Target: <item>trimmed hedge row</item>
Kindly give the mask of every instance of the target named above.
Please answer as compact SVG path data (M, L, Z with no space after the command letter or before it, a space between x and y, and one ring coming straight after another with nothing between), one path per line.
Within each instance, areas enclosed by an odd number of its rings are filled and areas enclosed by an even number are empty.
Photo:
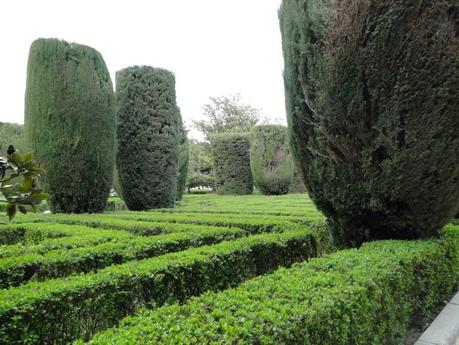
M117 148L116 165L123 199L130 210L144 210L161 207L173 207L176 201L177 185L177 169L179 150L179 110L176 103L175 78L173 74L167 70L145 66L134 66L118 71L116 75L116 95L118 111Z
M413 317L427 316L433 307L451 294L457 281L457 276L454 270L455 249L451 242L437 240L433 241L385 241L366 244L359 249L346 250L286 269L281 269L273 274L248 281L238 288L218 293L209 293L191 300L187 304L167 306L125 319L119 328L110 329L94 337L89 343L93 345L124 344L317 344L325 345L349 344L371 344L375 345L400 344Z
M114 240L122 241L134 238L134 235L128 232L118 230L114 231L110 230L96 231L90 227L43 223L23 223L16 225L11 225L5 228L0 227L0 232L6 229L8 233L15 233L23 236L24 241L21 243L0 247L0 257L4 257L22 255L25 253L32 254L43 254L49 251L59 249L65 249L69 250L75 248L96 245Z
M116 266L112 266L98 272L59 280L50 280L40 283L34 282L15 288L0 291L0 344L38 344L65 343L79 337L87 339L97 331L114 326L121 318L134 313L144 307L154 308L167 302L182 301L208 290L220 290L234 286L251 277L272 271L280 266L288 266L295 262L319 255L325 244L319 241L314 231L303 230L283 233L263 234L221 243L216 245L197 248L140 261L135 261Z
M223 195L228 194L235 194L240 195L253 193L253 179L250 164L250 138L248 134L244 133L223 133L212 136L211 141L211 148L217 194Z
M100 53L91 47L54 39L38 39L32 43L29 54L25 103L24 132L28 147L33 153L38 163L45 169L44 188L50 195L50 205L53 212L78 213L104 212L112 181L114 162L116 120L114 94L109 72Z
M265 195L276 195L287 194L293 178L293 161L289 151L287 133L287 127L279 125L260 125L255 127L251 132L250 161L251 169L256 187Z
M148 236L171 233L198 231L201 230L208 229L211 225L189 224L183 224L164 221L144 221L128 219L116 218L109 215L98 215L74 215L76 216L67 215L64 217L58 215L45 218L47 219L40 218L36 221L46 221L48 224L53 222L62 224L81 225L101 229L114 229L123 230L138 235Z
M0 288L6 288L20 285L30 280L41 281L52 278L65 277L77 273L85 273L98 270L109 266L119 264L133 260L139 260L169 253L181 251L187 248L213 244L247 235L247 232L237 228L220 228L210 227L201 231L175 233L150 237L139 237L115 239L97 245L72 248L65 246L61 249L49 250L44 253L30 250L19 256L0 258ZM24 246L24 250L29 249Z
M276 216L256 215L256 216L236 214L206 214L184 213L169 214L163 213L150 214L142 213L118 213L116 217L125 219L129 219L141 221L151 221L196 224L203 224L217 226L235 226L251 232L257 232L276 231L276 229L282 230L291 226L296 223L303 224L309 224L324 220L323 216L319 215L304 217L280 216Z

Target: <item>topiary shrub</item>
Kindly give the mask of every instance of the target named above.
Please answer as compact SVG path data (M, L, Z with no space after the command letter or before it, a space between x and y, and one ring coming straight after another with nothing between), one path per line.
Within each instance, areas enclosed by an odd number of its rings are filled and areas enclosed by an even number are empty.
M251 132L250 165L255 185L264 195L276 195L287 194L293 177L293 163L288 146L287 133L287 127L279 125L260 125L255 127Z
M178 201L181 200L186 187L187 178L189 162L189 144L186 131L183 125L183 121L181 116L179 112L179 124L178 128L179 132L179 149L178 162L177 185L177 193L176 198Z
M223 133L214 135L211 139L211 149L212 153L216 188L217 194L225 195L226 194L238 194L240 195L253 193L253 180L250 165L250 138L248 133Z
M287 109L293 152L300 164L306 186L311 197L320 209L328 216L335 241L341 245L357 245L366 240L389 238L416 238L437 235L439 230L457 211L459 199L459 134L459 39L458 30L459 7L454 0L431 1L413 0L340 0L332 2L313 0L284 0L280 10L280 25L282 34L285 65L284 75Z
M25 103L25 135L27 148L32 151L40 166L45 169L44 188L50 195L50 205L53 212L77 213L86 212L92 213L104 211L112 181L116 124L113 87L108 70L100 53L90 47L54 39L38 39L32 43L29 55Z
M117 147L116 163L123 199L130 210L144 210L163 207L174 207L177 193L177 171L179 148L179 111L176 104L175 81L174 75L167 70L145 66L134 66L119 71L116 75L116 92L118 112Z

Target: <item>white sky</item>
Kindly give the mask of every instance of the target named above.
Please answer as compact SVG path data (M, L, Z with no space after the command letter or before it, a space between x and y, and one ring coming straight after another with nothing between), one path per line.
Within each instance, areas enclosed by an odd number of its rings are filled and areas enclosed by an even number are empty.
M209 96L239 93L246 102L262 110L262 115L272 122L285 122L284 94L282 76L283 63L277 13L281 0L142 0L120 1L84 0L75 1L55 0L0 0L0 45L2 49L0 56L0 121L23 123L24 98L28 50L32 41L40 37L54 37L91 46L101 52L112 76L112 81L117 70L134 65L149 65L168 69L175 73L178 102L187 125L193 119L202 119L201 106L207 102Z

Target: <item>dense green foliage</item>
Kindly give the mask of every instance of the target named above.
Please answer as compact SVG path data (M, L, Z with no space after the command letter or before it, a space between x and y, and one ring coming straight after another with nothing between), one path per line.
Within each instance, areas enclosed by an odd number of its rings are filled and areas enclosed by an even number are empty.
M285 65L284 75L288 120L291 131L292 151L301 165L305 183L311 197L329 219L336 242L342 245L357 245L366 240L392 238L415 238L436 235L443 224L453 217L459 206L459 118L456 113L459 106L459 39L457 21L459 10L458 1L386 0L375 1L340 0L333 2L314 0L284 0L280 12L280 25L282 34Z
M26 153L26 147L23 132L23 125L18 124L14 123L4 123L0 122L0 156L6 156L6 152L9 145L13 145L21 153Z
M113 89L108 70L102 57L95 49L81 45L53 39L38 39L32 43L29 55L25 104L25 134L27 146L34 154L40 166L45 169L44 188L50 195L50 207L55 212L99 212L104 211L112 182L115 136L115 114Z
M364 245L360 250L346 250L286 269L281 269L273 274L253 279L236 288L219 293L208 293L192 300L183 306L177 305L166 306L125 319L118 328L111 329L94 337L90 344L180 344L184 343L203 344L306 344L310 345L363 344L385 345L402 343L403 337L413 317L426 315L432 307L450 295L455 286L457 277L454 270L455 249L450 242L438 241L382 241Z
M145 66L135 66L118 71L116 75L116 92L118 112L117 147L116 165L119 176L122 197L130 210L143 210L161 207L173 207L176 201L179 146L179 134L180 114L176 103L175 78L173 74L167 70Z
M203 114L206 118L205 120L197 121L193 121L194 127L205 135L206 139L210 140L213 135L232 132L232 133L249 132L256 125L260 122L260 113L258 109L252 107L251 105L243 103L239 95L227 95L229 96L213 97L209 98L210 102L202 107Z
M190 297L208 290L218 290L231 287L251 277L272 271L280 266L288 266L295 262L318 255L318 243L313 231L301 230L280 234L263 234L170 254L140 261L134 261L106 268L96 273L69 277L64 280L48 280L44 282L31 282L25 285L0 291L0 343L11 344L34 344L65 343L77 337L88 338L96 331L113 326L123 317L133 313L144 307L155 307L167 302L184 301Z
M248 134L242 133L223 133L214 135L211 139L211 147L216 186L216 190L218 194L251 194L253 191L253 179L250 166L250 139Z
M176 200L182 200L183 193L184 193L187 181L189 164L189 143L186 131L183 124L183 120L179 112L179 122L178 126L179 134L179 146L178 163L177 170L178 168L177 179L177 191Z
M292 181L294 165L288 147L287 128L279 125L261 125L256 127L251 131L250 154L250 161L251 169L255 185L263 194L270 195L279 195L288 193L290 185Z

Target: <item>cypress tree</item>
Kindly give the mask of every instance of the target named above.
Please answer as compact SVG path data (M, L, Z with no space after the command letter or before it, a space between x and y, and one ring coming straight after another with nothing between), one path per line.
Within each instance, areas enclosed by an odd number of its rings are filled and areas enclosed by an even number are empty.
M212 136L211 141L211 146L217 194L225 195L226 194L253 194L253 180L250 165L250 137L248 133L222 133Z
M0 122L0 156L6 156L9 145L13 145L21 153L25 153L26 151L23 132L23 125L18 124L14 123L4 123Z
M38 162L46 171L44 187L50 195L50 207L55 212L102 212L105 208L112 179L114 156L115 122L114 96L112 84L106 65L100 53L90 47L54 39L38 39L32 43L29 55L25 104L25 134L27 146L32 151Z
M278 125L258 125L251 132L250 165L255 185L263 194L270 195L276 195L287 194L293 177L293 161L289 152L287 136L287 127Z
M188 171L189 161L189 144L186 131L183 124L183 120L179 112L179 127L178 125L179 133L179 148L178 163L177 186L177 197L176 195L177 200L182 200L182 198L186 185Z
M123 198L128 208L132 210L143 210L164 207L173 207L176 201L179 146L179 111L176 103L175 78L173 74L167 70L145 66L134 66L119 71L116 75L116 92L118 112L117 146L117 156L116 161Z
M391 238L416 238L437 235L441 227L454 216L459 200L459 90L459 40L458 29L459 7L456 0L424 1L420 0L339 0L330 2L318 0L284 0L280 10L280 19L285 65L284 76L287 110L293 152L300 164L306 186L311 197L329 219L335 241L342 246L357 245L367 240Z

